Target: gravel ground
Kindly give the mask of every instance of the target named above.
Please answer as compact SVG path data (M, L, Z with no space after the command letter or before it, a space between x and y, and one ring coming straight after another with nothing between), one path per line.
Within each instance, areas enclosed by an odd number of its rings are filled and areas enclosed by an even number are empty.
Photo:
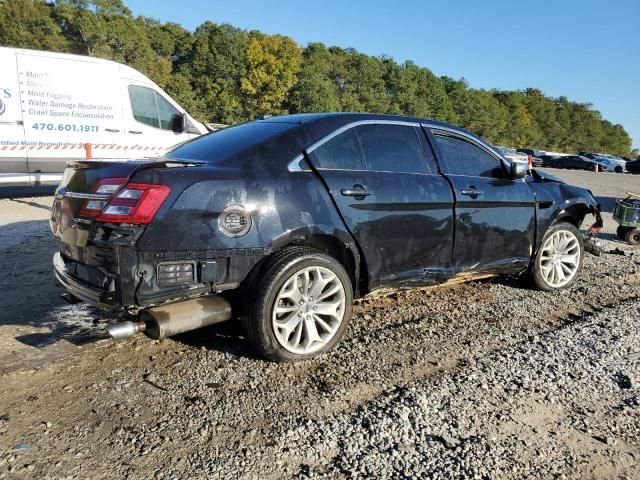
M445 288L404 291L360 301L344 341L334 351L318 359L291 365L270 364L254 357L236 325L229 323L156 343L140 336L121 343L103 339L102 328L109 317L83 305L66 306L57 299L48 264L53 246L45 231L47 198L0 200L0 266L3 295L0 322L0 478L422 478L640 478L640 250L617 241L609 213L603 235L606 253L601 257L586 256L582 276L568 291L553 294L529 290L514 279L502 278ZM611 199L633 189L637 176L554 171L592 189L602 200L606 210ZM30 282L35 288L15 286Z

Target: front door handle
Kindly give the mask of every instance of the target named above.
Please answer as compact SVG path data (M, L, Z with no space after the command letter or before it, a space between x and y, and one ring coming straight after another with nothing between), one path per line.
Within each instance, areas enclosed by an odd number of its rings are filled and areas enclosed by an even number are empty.
M355 184L352 188L346 189L341 189L341 194L344 196L349 196L359 198L357 197L363 198L374 194L366 188L366 186L359 184Z
M474 187L468 187L470 188L463 189L461 190L461 194L473 197L477 197L483 194L483 192L478 190Z
M140 131L134 130L129 130L128 133L133 134L141 134L144 132Z

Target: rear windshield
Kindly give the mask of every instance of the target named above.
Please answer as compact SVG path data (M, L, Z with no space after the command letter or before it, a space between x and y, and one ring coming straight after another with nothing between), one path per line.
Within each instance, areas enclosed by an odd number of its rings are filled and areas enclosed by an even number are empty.
M167 153L167 158L205 161L211 163L216 163L224 160L298 126L297 124L258 121L243 124L225 129L199 137L195 139L179 145Z

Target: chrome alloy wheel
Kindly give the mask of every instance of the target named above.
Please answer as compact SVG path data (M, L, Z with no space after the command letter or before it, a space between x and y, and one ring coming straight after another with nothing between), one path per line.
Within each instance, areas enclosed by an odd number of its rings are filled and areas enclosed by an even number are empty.
M339 277L329 269L317 266L311 266L295 272L284 284L279 291L273 306L272 317L272 324L276 339L283 348L292 353L303 355L314 353L322 348L334 337L343 321L345 312L345 292L344 287Z
M578 270L580 262L580 246L577 237L572 232L565 230L559 230L546 239L541 249L540 266L542 276L548 285L555 288L559 288L569 283L574 277Z

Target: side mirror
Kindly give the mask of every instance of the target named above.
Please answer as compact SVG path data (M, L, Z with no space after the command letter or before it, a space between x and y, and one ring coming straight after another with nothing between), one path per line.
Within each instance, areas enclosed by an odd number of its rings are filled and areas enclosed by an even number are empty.
M526 177L528 173L528 165L520 162L511 162L511 177L514 179L521 179Z
M186 128L187 120L186 113L179 114L174 114L171 119L171 130L175 133L181 133L185 132Z

